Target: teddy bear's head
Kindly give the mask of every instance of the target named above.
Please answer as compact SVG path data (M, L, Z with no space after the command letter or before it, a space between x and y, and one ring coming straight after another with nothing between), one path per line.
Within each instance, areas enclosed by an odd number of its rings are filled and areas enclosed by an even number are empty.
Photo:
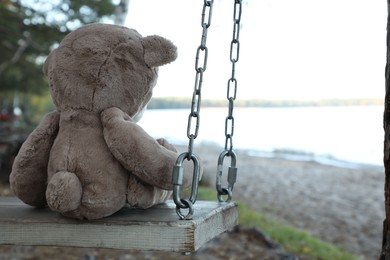
M58 110L62 111L80 109L98 113L109 107L118 107L133 117L142 111L152 96L152 90L156 83L159 66L166 64L175 60L177 56L176 47L168 40L159 36L152 36L142 37L137 31L122 26L103 24L90 24L82 27L69 34L63 39L58 48L52 51L45 62L43 70L48 79L53 100Z

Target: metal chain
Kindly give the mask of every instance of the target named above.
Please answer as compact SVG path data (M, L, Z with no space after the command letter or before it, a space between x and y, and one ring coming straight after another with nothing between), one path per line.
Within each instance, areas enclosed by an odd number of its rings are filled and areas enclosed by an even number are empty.
M173 196L176 207L176 211L180 219L192 219L193 211L193 204L195 203L198 191L198 185L200 174L199 159L197 155L193 153L193 149L194 141L198 135L200 119L201 95L201 91L203 80L203 74L206 70L207 66L208 53L208 49L206 45L208 28L210 27L214 0L204 0L204 3L202 11L202 21L201 19L202 32L201 43L196 52L195 65L195 69L196 73L194 90L192 96L191 111L188 118L187 132L187 136L189 140L188 151L179 155L173 171L172 182L174 187L173 192ZM180 188L183 182L184 174L183 159L192 160L194 164L194 168L192 186L192 190L190 199L184 199L180 198ZM190 209L187 215L182 214L181 209ZM193 130L193 122L195 122L195 126Z
M218 199L220 202L224 201L222 197L224 195L228 195L227 202L232 199L232 190L237 178L236 155L233 149L234 120L233 112L237 91L237 80L235 76L235 68L239 58L240 45L239 36L242 8L242 0L234 0L233 27L233 37L230 46L230 60L232 65L231 76L227 84L227 99L229 103L228 108L228 115L225 120L225 149L220 155L218 160L216 188L218 195ZM226 156L231 158L231 164L228 170L228 187L223 189L221 180L223 169L223 161Z

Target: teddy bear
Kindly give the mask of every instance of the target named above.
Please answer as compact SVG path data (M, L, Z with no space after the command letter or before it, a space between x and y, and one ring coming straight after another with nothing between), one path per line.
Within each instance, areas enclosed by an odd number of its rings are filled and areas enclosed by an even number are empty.
M46 115L24 143L15 159L10 177L10 184L14 194L25 203L35 207L43 207L47 205L53 210L67 217L79 219L96 219L109 216L126 206L141 208L147 208L166 201L172 193L172 171L178 155L174 146L164 139L155 140L136 123L145 109L152 96L152 92L158 78L158 67L174 61L177 56L177 49L169 40L157 35L143 37L135 30L123 26L104 24L90 24L82 27L65 36L57 48L50 53L43 66L43 71L48 80L51 94L56 110ZM192 164L185 159L184 168L186 172L192 173ZM188 187L192 178L191 174L186 174L183 185Z

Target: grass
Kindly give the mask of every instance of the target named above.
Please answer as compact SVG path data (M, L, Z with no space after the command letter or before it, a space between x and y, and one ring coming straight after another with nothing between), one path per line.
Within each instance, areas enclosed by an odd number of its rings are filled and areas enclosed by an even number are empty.
M242 227L257 227L270 236L274 241L283 246L285 250L298 256L302 256L306 259L331 260L352 260L357 259L357 257L330 243L324 241L306 232L281 223L249 208L249 207L238 201L239 218L239 222ZM216 195L215 191L209 188L199 187L199 191L198 198L201 200L216 200Z

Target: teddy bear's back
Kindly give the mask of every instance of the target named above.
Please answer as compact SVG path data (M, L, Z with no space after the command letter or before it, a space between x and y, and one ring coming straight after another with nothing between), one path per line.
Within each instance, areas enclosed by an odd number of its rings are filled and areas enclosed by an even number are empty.
M60 128L56 139L51 150L48 168L48 175L49 181L57 173L63 171L74 173L79 179L83 187L83 201L87 201L96 205L112 200L113 205L117 204L118 209L124 206L126 199L126 189L129 174L113 156L107 146L103 136L103 131L99 116L94 113L82 110L62 112L60 118Z

